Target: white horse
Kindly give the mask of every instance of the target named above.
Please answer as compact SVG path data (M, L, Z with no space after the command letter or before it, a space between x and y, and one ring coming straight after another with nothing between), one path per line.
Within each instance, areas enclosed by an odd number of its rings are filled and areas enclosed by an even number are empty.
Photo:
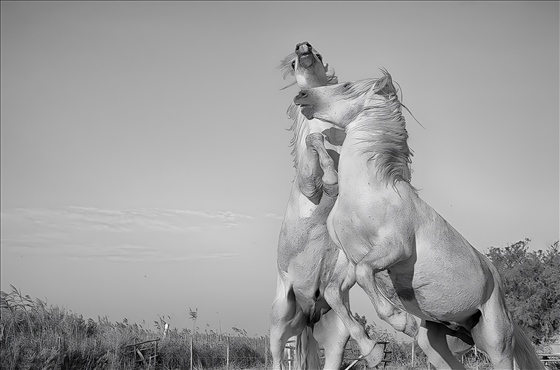
M345 137L344 131L319 120L307 120L293 102L288 109L288 117L294 120L292 128L294 135L292 142L296 173L283 223L278 246L278 281L276 295L271 312L271 347L274 369L281 368L283 349L289 337L296 335L295 368L317 369L318 365L318 341L325 350L325 369L339 369L343 358L344 348L349 337L348 331L337 315L326 302L326 294L338 305L343 305L349 309L349 290L355 283L354 269L346 257L331 240L326 227L326 220L338 193L338 176L336 172L340 148ZM289 55L281 63L280 68L284 70L284 77L290 74L294 75L298 86L303 89L337 83L337 77L323 61L323 57L308 42L296 44L296 52ZM415 318L386 300L377 312L378 316L393 326L397 330L414 337L418 331L418 325ZM378 275L379 284L384 286L389 296L394 295L387 273L383 272Z
M319 369L319 345L325 349L325 369L340 369L345 346L349 338L348 331L334 311L330 309L324 298L325 285L332 279L335 264L340 254L348 269L350 264L329 237L326 226L326 219L333 206L338 190L335 158L344 137L343 130L327 130L333 126L318 120L307 120L292 102L288 110L289 117L295 121L292 127L294 132L293 145L294 165L296 172L280 234L277 253L278 269L277 289L271 311L270 342L274 370L282 369L284 348L289 337L296 336L295 369ZM280 67L288 74L293 74L300 89L337 83L337 78L324 62L322 57L308 42L296 44L296 51L283 60ZM343 289L340 299L348 306L350 284ZM323 147L324 151L318 153L309 146L310 142ZM322 142L325 129L328 137L335 145ZM307 139L308 134L315 134ZM331 195L324 196L324 192ZM329 148L328 154L325 145Z
M357 282L370 298L376 309L386 298L423 320L417 342L437 369L465 369L452 353L445 336L454 336L469 344L474 343L488 355L495 369L513 369L515 360L521 369L544 369L527 337L514 322L506 306L499 274L490 261L467 242L463 236L443 219L437 212L421 199L410 182L411 153L407 143L408 136L401 110L402 106L389 73L384 71L384 77L305 90L293 99L307 118L317 118L345 129L347 136L344 142L339 163L339 195L327 221L329 234L356 267ZM332 308L336 310L365 355L375 352L376 345L365 334L362 327L353 320L346 308L326 299ZM396 296L388 297L376 284L377 273L388 271ZM373 355L368 362L369 366L375 365Z

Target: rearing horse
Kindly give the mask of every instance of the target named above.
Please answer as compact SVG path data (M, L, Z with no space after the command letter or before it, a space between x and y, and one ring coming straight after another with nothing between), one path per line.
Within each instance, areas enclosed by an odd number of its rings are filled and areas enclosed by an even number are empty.
M278 280L276 296L271 312L271 347L274 369L280 369L283 349L288 338L297 334L296 355L296 366L313 369L318 368L318 349L315 337L326 350L325 369L339 369L345 345L349 336L347 329L326 302L326 294L337 306L342 305L349 310L349 290L355 283L354 269L344 254L336 248L329 236L326 226L326 219L334 204L334 199L338 193L338 176L336 172L339 151L345 136L344 131L319 120L307 120L293 103L288 107L288 116L295 121L292 127L294 134L292 142L296 177L293 184L278 244ZM280 68L284 70L284 75L293 74L299 87L303 89L337 83L337 77L328 70L328 64L323 64L323 58L308 42L296 44L296 51L281 62ZM378 316L399 331L413 337L418 333L418 325L415 318L400 307L396 307L385 299L377 308ZM381 272L376 277L380 286L384 288L389 297L395 295L386 272ZM382 355L383 347L369 357Z
M507 308L498 271L489 260L468 243L464 237L418 196L417 192L410 182L410 152L407 142L408 136L401 110L402 106L389 73L383 70L384 77L311 89L302 91L294 100L306 117L320 119L345 129L347 135L340 154L339 171L339 195L327 221L329 234L355 265L357 282L370 298L376 308L385 297L423 320L417 340L431 362L439 369L464 369L463 365L453 356L446 340L446 335L452 335L467 343L475 344L488 355L495 369L513 370L515 360L522 370L544 369L527 337L514 322ZM365 355L375 346L359 325L354 322L344 306L336 306L329 300L332 308L337 311ZM387 297L376 283L377 273L387 270L397 296Z
M324 288L331 279L339 255L348 268L348 262L329 237L326 226L326 219L333 206L338 191L337 186L336 163L338 156L336 146L323 142L323 132L333 126L317 120L307 120L293 103L288 108L289 117L294 120L292 128L294 132L293 145L294 165L296 173L280 234L277 253L278 273L276 294L271 311L270 343L274 370L281 370L285 344L290 337L297 336L296 347L296 368L316 370L320 368L318 355L319 343L325 350L325 369L340 369L345 346L350 334L336 313L330 309L324 298ZM291 72L300 88L307 88L337 83L337 78L322 61L322 57L308 42L296 44L296 51L283 60L280 67L285 70L284 77ZM335 144L340 145L345 136L343 130L325 131L328 138ZM344 288L341 298L347 306L350 285ZM327 146L330 150L319 153L310 147L316 145ZM330 196L323 196L324 191ZM307 138L312 133L316 134Z

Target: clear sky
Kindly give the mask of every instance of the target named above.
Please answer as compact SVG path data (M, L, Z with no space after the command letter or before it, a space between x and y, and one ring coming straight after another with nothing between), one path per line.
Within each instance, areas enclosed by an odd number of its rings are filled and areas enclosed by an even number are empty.
M11 2L1 1L1 289L9 292L11 283L26 293L90 318L108 315L110 320L153 324L161 316L170 316L171 327L190 327L189 308L199 308L198 329L231 332L233 325L255 335L266 335L276 279L276 245L294 174L286 109L298 88L279 90L293 80L283 80L277 65L300 42L309 40L344 81L381 76L378 69L385 66L402 88L405 103L426 129L408 116L409 143L414 152L412 182L428 202L481 251L531 237L533 249L545 249L559 237L559 2ZM366 299L353 291L353 308L373 322L376 318Z

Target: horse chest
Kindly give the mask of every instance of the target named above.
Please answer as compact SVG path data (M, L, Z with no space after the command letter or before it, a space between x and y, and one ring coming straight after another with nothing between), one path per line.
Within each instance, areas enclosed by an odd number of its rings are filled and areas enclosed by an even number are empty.
M344 207L340 207L336 206L331 213L327 224L331 235L337 243L354 264L358 263L371 249L372 234L368 231L367 223L365 224L359 214L351 210L345 211Z

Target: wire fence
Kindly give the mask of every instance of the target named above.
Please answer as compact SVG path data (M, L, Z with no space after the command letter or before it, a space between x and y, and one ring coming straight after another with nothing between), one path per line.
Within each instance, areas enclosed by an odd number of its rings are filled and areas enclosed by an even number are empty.
M268 337L250 337L242 335L223 335L212 333L197 333L193 336L187 331L180 332L170 331L165 337L158 341L159 345L144 349L146 354L141 355L145 358L149 357L154 358L154 349L156 349L155 360L151 363L144 361L139 361L140 356L132 350L129 355L130 362L134 362L136 368L167 369L228 369L263 369L270 368L271 360ZM127 346L131 348L136 348L135 344Z

